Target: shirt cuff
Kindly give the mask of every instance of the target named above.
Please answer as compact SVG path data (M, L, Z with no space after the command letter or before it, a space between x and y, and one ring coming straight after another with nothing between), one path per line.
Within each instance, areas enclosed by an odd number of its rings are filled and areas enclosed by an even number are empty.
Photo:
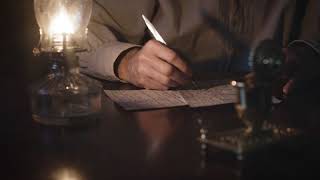
M316 53L320 55L320 43L318 41L306 40L295 40L288 44L288 47L292 47L299 44L303 44L313 49Z
M89 52L79 54L79 59L80 67L81 71L87 74L100 78L107 80L114 81L122 81L115 75L114 70L114 64L119 55L123 52L131 48L137 47L141 47L139 45L127 43L119 42L111 42Z

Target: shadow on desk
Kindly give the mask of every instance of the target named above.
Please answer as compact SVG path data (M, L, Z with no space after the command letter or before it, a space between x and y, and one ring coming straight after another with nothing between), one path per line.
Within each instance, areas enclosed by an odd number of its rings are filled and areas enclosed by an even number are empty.
M272 120L277 122L290 123L305 130L306 135L296 140L268 148L253 154L243 161L239 161L227 154L213 149L204 157L201 151L201 145L198 140L199 132L198 116L209 121L209 126L216 131L221 131L238 127L243 125L238 119L232 104L193 109L185 107L157 110L129 112L118 107L107 97L103 95L103 109L100 119L91 126L76 129L72 128L42 126L32 121L28 108L18 108L13 118L2 118L1 134L3 139L0 151L5 169L4 179L31 179L35 180L52 179L53 174L69 168L70 172L77 172L85 179L126 179L130 178L137 179L195 179L268 179L281 176L287 179L296 179L300 176L309 177L318 175L318 162L320 162L319 121L320 114L318 106L304 103L282 103L274 110ZM129 88L128 84L104 82L105 86L112 88ZM22 98L12 96L16 103L29 104L28 99L24 93Z

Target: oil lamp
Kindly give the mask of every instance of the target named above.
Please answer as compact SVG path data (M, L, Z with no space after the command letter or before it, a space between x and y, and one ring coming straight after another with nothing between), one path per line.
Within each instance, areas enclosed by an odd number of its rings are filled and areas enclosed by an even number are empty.
M40 38L39 45L34 50L34 54L42 57L50 62L49 71L48 75L43 79L32 86L31 96L32 104L33 119L38 122L48 125L69 125L86 122L91 119L96 117L100 110L101 106L101 86L97 81L87 77L79 72L79 67L77 53L85 51L84 45L87 35L87 26L89 22L92 10L92 0L34 0L34 7L36 19L39 26Z

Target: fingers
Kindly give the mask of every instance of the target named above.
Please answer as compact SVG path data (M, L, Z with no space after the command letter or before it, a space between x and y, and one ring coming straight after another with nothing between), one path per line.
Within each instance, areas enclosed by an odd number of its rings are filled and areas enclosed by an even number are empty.
M142 86L146 89L159 90L167 90L170 88L166 86L165 86L162 84L148 77L146 77L142 80L144 81L143 83L144 85Z
M163 80L162 83L167 81L164 79L166 76L166 79L174 81L179 84L182 85L183 85L189 82L190 81L190 77L184 74L172 65L165 62L161 59L155 57L153 58L148 59L148 63L149 65L153 70L153 71L157 71L157 73L155 72L153 78L157 76Z
M289 95L287 94L291 91L290 90L293 86L294 81L295 80L291 79L284 85L283 89L283 93L286 95Z
M159 42L154 40L151 40L146 43L145 48L150 49L151 49L155 56L163 60L172 65L184 74L185 74L190 77L192 76L192 72L191 70L183 60L172 50L165 46Z
M178 82L169 77L162 74L154 69L150 67L149 73L148 74L149 78L154 79L152 80L156 81L169 88L172 87L176 87L183 84L180 83L182 82Z
M175 81L173 80L169 77L162 74L153 68L149 65L147 64L145 64L139 68L139 73L141 78L139 83L143 85L144 87L149 84L146 82L145 81L146 79L142 77L145 77L154 81L158 83L157 84L159 83L167 89L168 89L171 87L177 87L179 84Z
M175 68L171 68L174 69L168 72L170 73L166 74L164 74L168 77L179 84L180 85L184 85L191 81L191 79L190 78L183 75L180 71Z

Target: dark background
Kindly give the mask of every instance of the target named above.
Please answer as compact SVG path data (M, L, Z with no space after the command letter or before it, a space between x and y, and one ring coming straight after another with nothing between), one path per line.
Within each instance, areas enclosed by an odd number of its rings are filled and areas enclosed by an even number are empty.
M14 119L25 116L30 116L30 114L20 114L15 112L29 112L24 109L30 108L25 98L28 98L28 85L40 76L44 71L43 64L39 59L34 57L32 53L33 46L36 46L39 37L37 24L34 16L33 7L33 0L6 0L1 2L1 53L0 57L1 67L1 106L1 116L5 119Z
M28 86L40 77L45 73L46 62L41 61L39 58L33 56L32 50L37 44L39 36L37 24L34 16L33 5L33 0L3 0L1 3L1 14L0 18L1 28L1 49L0 58L1 66L0 75L1 79L0 104L1 114L0 118L1 122L0 127L0 142L1 146L0 157L1 167L0 179L11 179L2 177L9 177L10 173L21 173L15 169L17 164L22 162L14 163L9 155L16 154L16 159L31 160L22 164L27 166L33 162L32 158L37 157L35 152L35 156L25 157L26 152L32 150L32 144L25 143L26 147L22 145L16 147L23 147L26 149L9 148L11 141L16 141L19 137L19 128L30 127L22 124L30 123L25 121L31 120L31 116L28 98ZM312 156L308 162L315 161L317 164L319 159ZM311 149L315 154L319 152L317 148ZM316 169L310 169L309 172L317 173ZM310 164L299 163L299 166L306 166ZM297 149L295 154L300 154L299 149ZM297 157L302 162L304 157ZM101 129L102 132L108 132L108 130ZM8 152L13 149L17 152ZM98 159L101 154L96 154ZM91 167L96 167L93 162ZM294 171L287 171L293 174ZM35 149L42 146L38 145ZM304 113L302 117L306 117ZM91 139L87 141L92 142ZM282 165L280 163L277 167ZM34 165L33 167L38 167Z

